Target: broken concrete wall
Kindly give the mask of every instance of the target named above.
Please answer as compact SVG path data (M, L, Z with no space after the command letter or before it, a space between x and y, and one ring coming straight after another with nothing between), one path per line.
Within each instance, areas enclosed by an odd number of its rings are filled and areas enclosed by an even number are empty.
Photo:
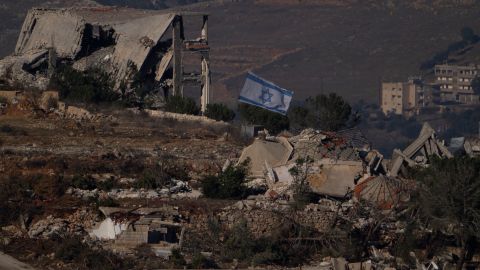
M0 83L7 85L11 87L17 87L27 89L38 89L43 90L47 89L50 80L45 76L38 74L35 75L29 72L24 67L29 66L32 64L31 59L31 55L24 56L10 56L0 60Z
M36 72L23 68L32 62L31 57L41 52L43 56L42 61L46 63L48 56L47 49L52 48L60 61L73 62L73 67L79 70L85 70L92 67L100 67L110 74L115 82L117 90L123 82L132 79L137 71L148 73L154 72L157 64L163 56L158 56L155 49L172 22L176 15L171 13L165 14L155 14L147 13L140 17L136 13L129 18L127 11L114 9L109 10L83 9L34 9L30 10L24 22L11 63L5 61L3 69L11 69L16 63L34 76ZM0 68L0 76L7 73ZM26 78L25 81L33 81L35 78ZM145 67L145 63L149 63L149 67ZM161 78L163 74L156 74ZM155 60L148 61L150 57Z
M147 57L160 40L170 25L175 16L174 14L160 14L162 15L151 16L134 20L123 24L117 25L115 29L118 35L117 42L113 56L113 62L116 69L115 71L117 79L121 81L126 80L125 76L128 75L129 67L133 64L139 72L142 69Z
M82 47L82 40L85 28L85 21L81 18L69 10L58 10L55 12L45 9L31 9L28 13L23 25L15 50L15 55L23 55L44 49L54 47L58 56L64 58L74 59L80 51Z
M303 211L299 211L292 213L287 205L282 205L272 202L268 202L245 200L247 201L240 201L234 205L226 208L223 212L219 213L218 217L221 225L232 228L239 222L243 220L246 221L248 227L253 236L258 238L273 235L278 232L279 228L288 220L294 220L299 223L310 227L320 232L325 232L329 230L335 220L336 212L324 208L320 205L312 204L307 206Z
M307 178L312 189L316 193L338 197L343 197L347 192L352 190L355 186L355 179L363 175L363 163L359 161L346 161L326 159L322 159L314 164L312 167L312 171Z

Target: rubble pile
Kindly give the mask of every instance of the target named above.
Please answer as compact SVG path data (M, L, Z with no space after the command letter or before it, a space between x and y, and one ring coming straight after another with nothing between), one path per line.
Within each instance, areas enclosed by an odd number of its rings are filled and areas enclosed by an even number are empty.
M83 232L83 227L77 224L73 224L69 222L65 219L60 218L56 218L50 215L34 224L31 227L28 231L28 236L31 238L50 238L54 236L66 236L70 234L79 234Z
M356 150L349 141L348 141L343 137L333 132L325 132L309 128L302 131L299 135L289 138L288 141L293 145L294 151L294 155L293 159L309 156L315 160L319 160L325 158L337 160L342 160L359 161L361 160ZM364 147L369 147L368 142Z
M446 147L437 139L434 130L425 122L419 137L403 151L395 150L392 161L387 161L377 150L371 149L371 145L358 130L353 129L337 132L325 132L312 129L305 129L299 135L288 138L280 137L259 136L252 144L244 149L238 163L251 159L250 177L257 182L265 182L269 189L264 195L273 199L284 197L291 197L292 187L298 180L290 171L297 166L297 160L308 158L312 161L300 168L305 171L305 179L313 192L339 199L355 195L358 200L367 200L384 209L391 209L408 200L408 195L413 187L412 183L404 178L402 173L410 166L427 166L431 155L446 157L452 156Z
M189 183L176 179L171 179L171 185L156 189L146 189L142 188L138 189L134 188L123 189L121 188L114 188L107 192L96 188L92 190L88 190L77 188L69 187L65 193L84 200L95 199L105 199L110 198L115 200L128 199L139 198L154 199L152 198L168 197L172 195L183 193L192 193L192 188L187 184ZM131 184L138 180L133 179L126 184Z

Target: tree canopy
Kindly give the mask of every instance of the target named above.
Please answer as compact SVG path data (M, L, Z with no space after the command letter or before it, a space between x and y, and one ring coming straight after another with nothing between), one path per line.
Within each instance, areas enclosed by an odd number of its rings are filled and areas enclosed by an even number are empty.
M239 104L239 110L241 118L245 121L251 124L263 125L267 130L273 134L278 133L289 128L289 121L287 117L283 115L266 110L259 107L253 106L246 104Z
M329 131L336 131L346 126L352 112L351 106L340 96L334 93L330 93L329 95L318 95L314 97L310 97L305 101L305 105L302 107L295 107L291 109L289 116L291 125L296 128L304 128L309 127Z
M223 121L227 122L233 120L235 117L235 113L225 105L223 104L216 103L212 104L208 104L206 107L205 116L209 118L214 119L218 121Z

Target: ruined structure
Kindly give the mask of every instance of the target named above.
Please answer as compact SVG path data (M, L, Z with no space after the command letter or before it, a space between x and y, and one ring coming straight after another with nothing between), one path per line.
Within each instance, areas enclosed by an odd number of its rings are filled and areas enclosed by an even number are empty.
M201 107L203 112L210 101L210 83L208 29L208 15L197 13L163 13L156 11L136 10L132 9L103 7L101 8L39 9L31 9L26 18L19 37L14 54L0 61L0 80L7 84L46 89L51 75L59 64L71 65L76 69L82 71L93 68L100 68L107 72L115 83L115 90L125 92L130 90L135 80L141 82L146 88L163 96L174 95L183 95L183 87L187 83L201 87ZM188 18L201 18L201 23L199 36L194 39L187 39L184 28L184 20ZM184 74L184 56L194 57L199 56L196 71Z
M255 140L253 144L245 148L239 162L249 158L251 162L250 178L263 178L269 190L264 195L274 199L291 195L292 185L296 183L299 177L304 177L313 192L318 194L342 199L353 195L358 199L369 201L383 209L390 209L409 199L408 195L414 185L409 181L406 172L407 167L428 166L432 156L449 158L453 156L444 144L436 138L436 134L429 124L425 123L417 139L402 151L398 149L394 150L392 160L386 160L383 155L373 148L358 129L350 129L337 132L327 132L310 129L303 130L299 135L288 138L280 137L269 137L261 136ZM291 169L297 166L296 160L308 158L312 160L296 168L304 172L301 176L294 176ZM465 149L478 149L478 145L468 148L470 144L465 143Z
M141 244L148 244L157 255L166 256L170 253L171 249L180 247L184 232L184 228L179 217L178 212L168 207L160 208L146 208L130 209L110 207L100 207L99 209L107 219L104 220L91 230L91 236L103 240L114 240L115 244L115 249L120 252L129 250Z
M418 138L402 151L396 148L393 153L388 175L396 177L402 173L402 169L406 168L406 166L413 167L418 165L423 166L429 164L431 156L434 156L450 158L453 156L444 144L437 139L436 134L432 127L428 123L424 123L422 129Z
M290 187L295 182L295 178L291 173L291 169L296 166L297 160L309 157L314 161L310 164L305 165L308 172L307 180L312 190L316 193L336 197L343 197L354 188L356 182L367 172L362 159L359 155L360 151L369 151L369 143L358 130L348 130L337 133L317 131L312 129L306 129L296 136L290 138L261 136L254 141L252 145L245 148L240 158L239 163L250 158L250 178L263 178L270 191L266 193L275 196L281 194L289 193Z

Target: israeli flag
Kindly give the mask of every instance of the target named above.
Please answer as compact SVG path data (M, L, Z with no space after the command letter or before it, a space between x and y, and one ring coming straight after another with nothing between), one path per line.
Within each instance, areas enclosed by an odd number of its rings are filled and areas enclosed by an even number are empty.
M261 78L250 72L249 72L246 79L245 83L242 89L239 97L239 101L245 103L256 106L275 112L286 115L291 101L293 96L293 92L282 88L272 83Z

